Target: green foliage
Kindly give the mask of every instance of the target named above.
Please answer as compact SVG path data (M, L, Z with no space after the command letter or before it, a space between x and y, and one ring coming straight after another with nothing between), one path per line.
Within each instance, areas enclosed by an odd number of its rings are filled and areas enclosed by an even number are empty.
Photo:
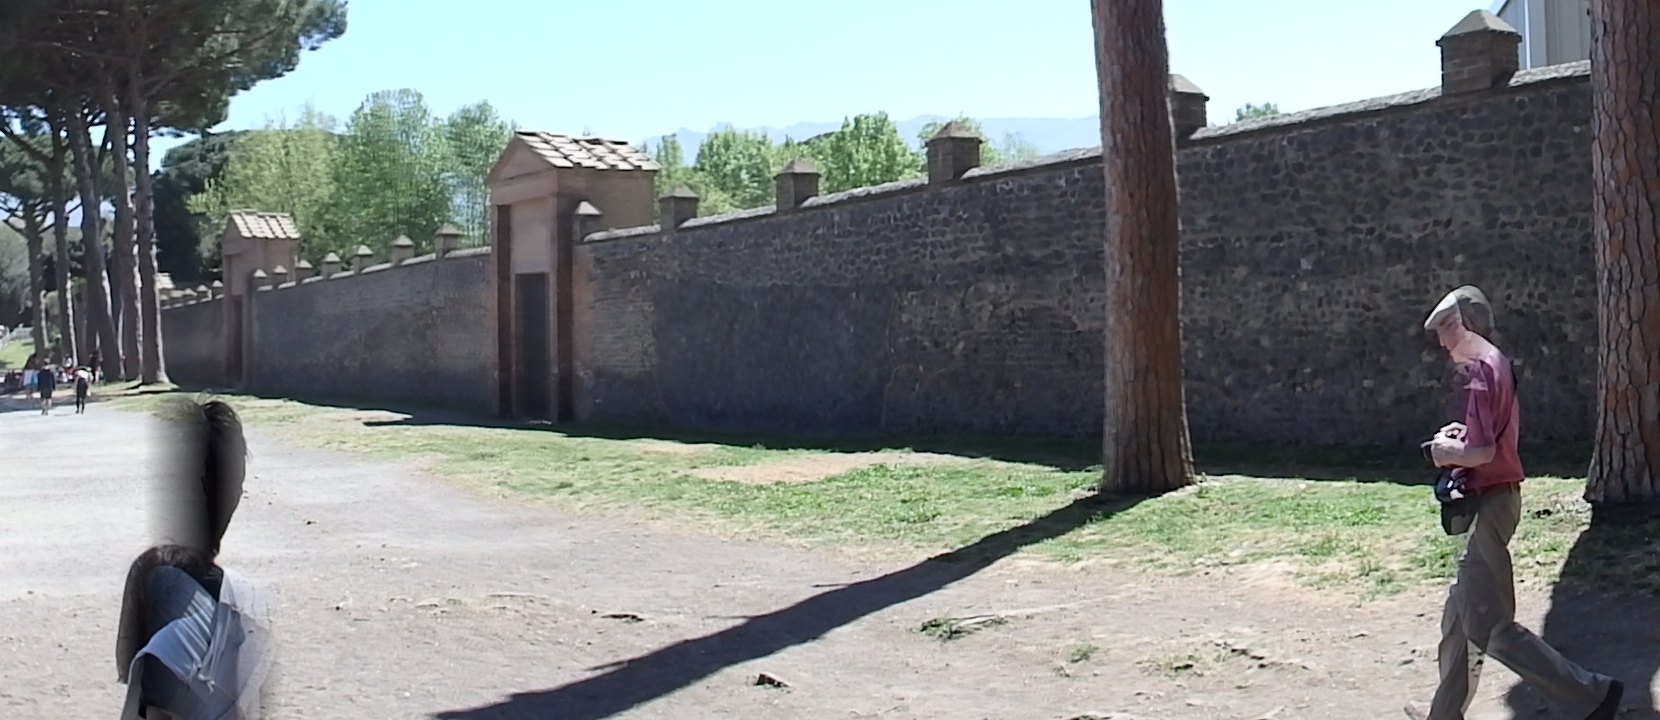
M774 202L773 176L776 169L773 144L764 132L749 132L728 127L711 133L699 147L693 169L709 183L725 192L735 207L741 209L765 206Z
M407 234L423 252L430 250L434 233L443 223L457 223L476 245L488 243L488 189L483 180L504 149L512 130L487 101L464 106L445 118L434 117L417 91L394 90L369 95L337 135L335 120L306 106L296 122L269 121L264 129L248 132L226 147L221 169L214 173L212 158L201 158L191 172L180 171L182 184L195 174L211 174L185 205L195 217L205 259L215 246L229 210L246 208L292 214L302 234L301 255L315 263L331 251L345 256L361 244L383 253L394 238Z
M430 250L433 233L450 218L450 197L443 175L449 159L444 134L418 91L403 89L372 93L352 115L342 136L334 169L335 191L328 249L338 252L359 244L367 245L383 257L392 241L402 234L417 243L417 253Z
M329 204L334 194L332 169L336 158L335 120L307 105L292 125L281 118L267 121L263 129L243 133L231 143L219 174L205 181L203 191L187 200L187 209L199 218L198 236L216 241L231 210L250 209L291 214L302 234L302 253L309 255L320 247L329 247L331 239L326 223Z
M1260 104L1247 103L1236 110L1236 122L1249 120L1276 115L1281 112L1275 103L1268 102Z
M29 302L29 282L26 240L5 223L0 221L0 325L16 326L27 322L27 309Z
M456 110L443 123L442 132L448 147L443 175L450 194L451 221L468 234L471 243L481 245L489 243L489 194L485 178L506 147L512 132L510 125L498 116L495 110L488 102L482 101Z
M840 130L810 139L804 143L808 150L807 157L818 165L822 172L821 191L831 193L916 177L923 174L923 156L905 141L885 112L857 115L844 121Z
M742 209L732 200L732 196L723 188L694 166L684 165L682 147L675 135L663 136L655 148L646 147L660 168L655 179L655 197L662 197L681 185L685 185L699 196L699 215L717 215ZM657 214L658 210L654 205L653 212Z
M218 265L218 228L212 227L205 214L191 211L189 204L191 197L206 191L209 181L219 178L230 156L233 144L245 132L233 131L224 133L206 134L173 148L167 153L154 177L154 208L158 271L170 274L176 283L200 283L208 280L210 268Z
M678 139L665 135L654 152L660 167L657 188L659 196L682 184L699 194L699 215L712 215L769 205L775 202L774 176L791 159L806 159L821 170L820 192L828 193L921 176L923 169L923 156L907 144L884 112L847 117L839 130L800 141L790 138L776 145L763 133L724 128L712 132L698 148L695 164L686 168L680 160Z

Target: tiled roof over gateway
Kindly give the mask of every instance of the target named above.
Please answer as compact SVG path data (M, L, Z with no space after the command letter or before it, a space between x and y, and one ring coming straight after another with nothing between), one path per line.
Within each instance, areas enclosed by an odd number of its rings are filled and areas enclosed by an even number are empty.
M658 170L659 166L645 153L631 146L625 141L591 137L575 137L538 131L520 130L516 134L529 147L555 167L581 167L602 170Z
M300 239L301 235L290 215L284 213L262 212L251 210L231 211L230 218L240 235L245 238L272 239Z

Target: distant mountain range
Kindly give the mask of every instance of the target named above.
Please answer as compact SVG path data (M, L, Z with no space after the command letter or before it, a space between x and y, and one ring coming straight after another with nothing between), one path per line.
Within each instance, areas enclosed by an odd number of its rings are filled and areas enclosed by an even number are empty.
M1098 119L1092 116L1078 119L1033 118L977 118L990 142L1002 144L1006 134L1015 134L1036 147L1040 153L1047 154L1069 149L1098 146L1100 142L1100 129ZM800 122L783 128L763 127L739 128L751 131L764 131L775 142L781 142L787 137L800 140L840 129L841 121L829 122ZM917 145L917 134L928 123L950 120L948 116L924 115L895 123L901 136L913 145ZM694 161L696 150L709 133L680 128L673 133L680 143L687 163ZM648 138L654 146L663 136ZM709 131L725 128L728 124L722 124Z

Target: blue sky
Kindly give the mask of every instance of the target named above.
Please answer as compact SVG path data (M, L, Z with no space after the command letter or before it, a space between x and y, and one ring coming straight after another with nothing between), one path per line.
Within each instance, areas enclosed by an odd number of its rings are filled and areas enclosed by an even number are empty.
M1089 0L701 0L604 0L595 3L564 0L350 0L347 35L303 57L297 71L237 96L222 130L254 128L307 102L343 120L371 91L416 88L440 115L481 98L524 127L571 133L586 131L636 141L686 128L704 131L724 122L743 127L835 120L859 112L886 111L897 120L925 114L983 117L1088 117L1097 110ZM1242 103L1272 101L1288 112L1426 87L1439 83L1437 37L1469 12L1492 4L1482 0L1164 0L1172 67L1208 92L1212 123L1227 121Z

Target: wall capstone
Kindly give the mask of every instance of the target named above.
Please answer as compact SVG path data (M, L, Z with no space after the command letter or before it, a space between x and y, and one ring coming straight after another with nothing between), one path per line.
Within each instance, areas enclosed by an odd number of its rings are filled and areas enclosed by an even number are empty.
M1207 108L1208 98L1200 88L1180 74L1170 74L1169 79L1169 107L1174 135L1177 140L1187 139L1196 131L1208 126Z
M1470 13L1437 41L1442 57L1442 92L1444 96L1485 90L1506 86L1511 78L1519 69L1519 46L1522 36L1500 17L1486 10L1477 10Z
M353 271L361 272L373 264L373 251L365 245L360 245L354 253Z
M678 185L669 193L659 199L660 219L661 227L665 230L673 230L688 220L697 216L698 195L685 185Z
M342 269L342 262L339 256L335 252L330 252L324 258L322 262L322 277L328 278L340 273Z
M603 214L598 208L587 201L581 201L576 209L575 214L575 229L574 236L579 240L597 231Z
M787 163L775 177L776 197L776 208L778 212L786 212L798 209L806 200L819 194L820 171L810 162L801 158L796 158Z
M979 151L982 139L964 123L952 119L939 129L927 142L928 183L952 182L959 179L968 171L980 165Z
M389 260L392 265L401 265L414 257L415 243L405 235L400 235L391 243Z
M446 223L437 230L434 236L434 253L437 258L442 258L451 252L460 248L462 238L466 235L459 228L452 224Z
M300 259L294 267L293 278L294 282L301 282L311 277L314 273L314 267L308 260Z

